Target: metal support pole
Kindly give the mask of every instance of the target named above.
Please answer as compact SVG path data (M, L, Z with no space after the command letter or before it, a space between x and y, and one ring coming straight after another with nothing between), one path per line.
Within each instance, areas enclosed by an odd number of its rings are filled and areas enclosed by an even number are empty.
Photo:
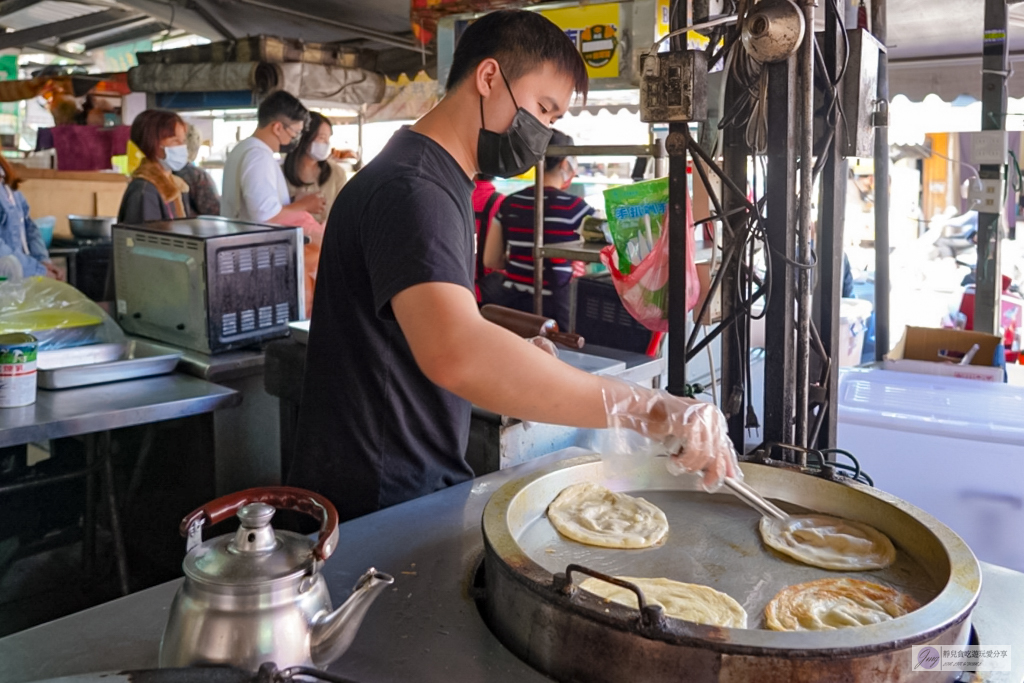
M802 6L807 30L799 52L799 118L801 125L799 141L800 161L800 196L797 251L799 263L811 264L812 246L813 143L814 96L814 0L805 0ZM796 445L805 448L808 444L810 419L809 412L810 364L811 271L805 267L798 270L797 297L796 382ZM805 464L806 454L801 455L801 464Z
M983 49L982 130L1005 130L1007 99L1006 81L1008 74L1007 45L1007 0L986 0ZM1003 209L1001 203L996 213L979 212L977 242L978 251L974 325L976 331L997 335L1001 335L1001 250L1000 219ZM982 164L979 171L982 181L1003 181L1003 165Z
M686 138L688 123L674 123L669 125L669 136L666 144L669 154L669 286L668 380L667 391L680 397L686 393L687 379L686 365L687 325L686 297L687 289L687 242L686 237L689 194L687 171Z
M875 328L875 359L880 362L891 348L890 331L890 264L889 219L889 169L890 161L888 137L888 122L886 118L875 128L874 161L875 269L874 304ZM884 47L887 35L887 17L886 0L872 0L872 26L875 37ZM878 75L878 98L887 117L889 96L887 53L883 51L879 56Z
M542 158L535 168L536 177L534 207L534 245L533 256L534 278L534 314L543 316L543 284L544 262L543 254L544 240L544 166L546 162L546 156Z
M842 156L844 135L841 120L830 144L829 157L820 175L821 197L817 234L818 290L815 300L816 318L821 342L827 358L821 360L825 370L818 397L819 411L808 439L810 447L835 448L837 439L839 331L840 301L842 296L845 204L848 167L846 159ZM841 36L834 3L825 3L824 59L829 78L834 82L846 57L840 53Z
M726 416L729 428L729 435L739 453L744 453L747 413L746 371L749 360L748 355L750 319L741 309L739 298L739 271L736 265L723 262L722 295L723 320L728 320L737 313L734 323L721 336L722 354L721 385L722 409ZM731 127L724 131L723 172L742 192L742 197L733 191L724 191L723 208L727 214L744 205L743 200L747 192L748 151L742 129ZM728 253L744 232L747 216L742 213L733 213L727 221L730 227L723 238L723 252ZM731 90L726 96L726 109L730 107ZM742 253L737 251L736 260L742 259Z
M788 264L778 254L795 261L796 227L796 152L791 142L797 138L799 128L796 118L796 57L792 56L785 62L769 65L767 160L768 168L766 184L767 210L766 220L768 245L773 254L771 278L771 305L766 313L764 408L763 438L766 443L792 443L794 436L795 408L795 315L796 283Z
M687 386L686 357L687 329L686 294L686 220L689 197L686 143L688 132L688 123L670 123L666 146L668 154L669 200L668 214L669 226L669 277L668 392L678 396L685 395ZM670 30L677 30L687 24L687 3L683 0L672 0L670 15ZM685 37L672 39L670 45L672 51L685 49Z

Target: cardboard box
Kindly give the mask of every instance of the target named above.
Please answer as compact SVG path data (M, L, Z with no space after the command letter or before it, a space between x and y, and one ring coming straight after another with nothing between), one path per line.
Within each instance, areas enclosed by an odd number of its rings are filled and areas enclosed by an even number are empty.
M1004 382L1004 372L1002 368L992 366L996 348L1001 341L999 337L972 331L911 327L907 327L903 337L893 350L885 358L883 365L884 369L921 374L930 374L994 382ZM957 363L977 343L979 348L970 365L962 366Z

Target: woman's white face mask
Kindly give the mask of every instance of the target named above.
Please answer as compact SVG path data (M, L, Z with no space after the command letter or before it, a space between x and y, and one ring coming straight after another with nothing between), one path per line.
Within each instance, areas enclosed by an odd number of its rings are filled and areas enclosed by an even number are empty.
M314 140L311 144L309 150L309 156L319 162L325 161L329 158L331 151L330 144L319 140Z
M180 171L188 162L188 151L186 145L178 145L174 146L164 147L164 157L161 161L163 166L172 172Z

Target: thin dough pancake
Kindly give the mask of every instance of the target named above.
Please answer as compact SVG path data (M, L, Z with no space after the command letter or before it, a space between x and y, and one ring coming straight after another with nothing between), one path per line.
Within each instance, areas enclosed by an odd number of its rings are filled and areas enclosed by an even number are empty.
M563 490L549 506L547 512L549 520L558 532L575 541L589 545L613 548L646 548L654 545L664 538L668 531L668 522L664 512L644 499L613 492L602 486L590 482L572 485Z
M765 608L766 625L769 629L777 631L814 631L833 630L886 622L918 609L920 605L912 598L891 588L853 578L827 578L787 587L778 593Z
M760 533L766 545L805 564L832 570L853 571L879 569L889 566L896 559L896 551L890 539L878 530L866 524L823 515L792 516L786 521L763 517L760 522Z
M645 578L616 577L638 585L648 603L661 605L667 616L697 623L730 628L747 628L747 613L737 601L728 595L703 585L685 583L662 578L655 579ZM628 589L594 578L587 578L579 587L606 600L638 609L638 602L635 594Z

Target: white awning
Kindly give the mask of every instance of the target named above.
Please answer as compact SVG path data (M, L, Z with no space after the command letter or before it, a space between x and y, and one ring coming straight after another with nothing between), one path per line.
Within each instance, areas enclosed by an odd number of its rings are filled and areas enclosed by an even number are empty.
M962 96L969 96L980 101L982 94L982 58L940 58L891 63L889 68L890 98L902 95L915 102L919 102L932 93L945 101L952 101ZM1008 92L1011 96L1024 94L1024 55L1013 55L1010 59L1010 76L1008 80Z

